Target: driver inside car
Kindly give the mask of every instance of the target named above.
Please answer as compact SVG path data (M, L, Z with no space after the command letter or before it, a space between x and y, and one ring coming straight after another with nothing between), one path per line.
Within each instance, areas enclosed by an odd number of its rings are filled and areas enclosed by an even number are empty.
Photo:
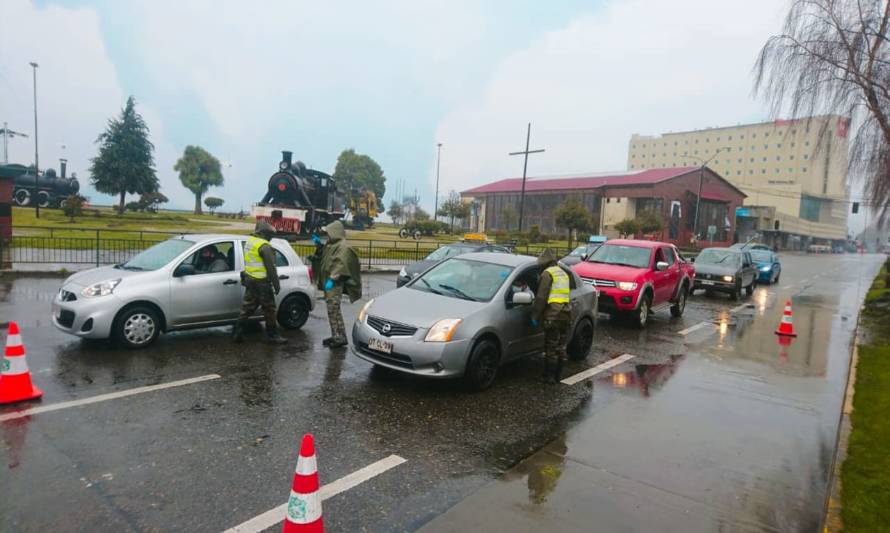
M229 266L225 256L219 252L215 245L207 245L199 251L195 267L197 273L208 273L223 272L228 270Z

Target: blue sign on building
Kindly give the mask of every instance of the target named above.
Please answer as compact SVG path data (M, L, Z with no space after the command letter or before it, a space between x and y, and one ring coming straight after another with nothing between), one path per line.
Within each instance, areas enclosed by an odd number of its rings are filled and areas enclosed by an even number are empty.
M750 209L745 207L737 207L736 210L736 216L739 217L748 217L752 216L751 213Z

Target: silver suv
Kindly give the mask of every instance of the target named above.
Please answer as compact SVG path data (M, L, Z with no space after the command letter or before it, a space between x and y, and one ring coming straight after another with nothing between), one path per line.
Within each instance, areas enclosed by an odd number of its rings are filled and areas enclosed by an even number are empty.
M58 329L78 337L100 339L113 338L130 348L143 348L153 343L160 332L217 326L233 323L238 316L243 293L240 277L244 262L243 246L248 237L237 235L187 235L166 240L149 248L124 263L93 269L75 274L66 279L52 304L52 322ZM285 329L298 329L305 323L314 304L310 272L286 241L274 238L271 243L276 252L276 263L282 290L275 299L278 306L278 321Z

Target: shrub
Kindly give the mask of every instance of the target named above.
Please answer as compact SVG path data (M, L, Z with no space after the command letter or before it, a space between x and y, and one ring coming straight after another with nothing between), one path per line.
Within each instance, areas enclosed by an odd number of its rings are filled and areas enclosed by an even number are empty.
M74 222L75 216L82 216L83 208L87 201L85 197L76 193L68 196L60 203L64 214L69 217L70 222Z

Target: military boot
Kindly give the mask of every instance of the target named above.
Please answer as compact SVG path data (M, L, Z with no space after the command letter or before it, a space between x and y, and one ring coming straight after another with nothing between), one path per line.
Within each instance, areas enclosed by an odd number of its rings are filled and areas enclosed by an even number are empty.
M287 339L279 335L277 328L268 326L266 328L266 342L272 344L280 345L288 343Z
M232 341L238 344L243 343L244 339L244 334L243 336L244 331L243 324L239 321L233 325L232 332Z
M323 339L322 343L324 347L330 346L334 339L333 337L329 337L324 339Z
M548 382L550 378L550 358L545 356L543 360L543 372L540 377L540 381L544 382Z
M553 376L553 382L558 384L561 380L563 361L560 357L557 361Z

